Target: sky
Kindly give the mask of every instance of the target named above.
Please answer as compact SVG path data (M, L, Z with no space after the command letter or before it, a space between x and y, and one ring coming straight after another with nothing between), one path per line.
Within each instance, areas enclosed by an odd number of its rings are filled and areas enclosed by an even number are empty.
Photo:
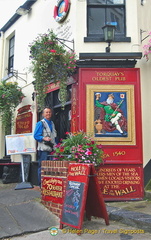
M26 0L0 0L0 28L2 28L7 21L14 15L18 7L22 5L25 1L26 3Z

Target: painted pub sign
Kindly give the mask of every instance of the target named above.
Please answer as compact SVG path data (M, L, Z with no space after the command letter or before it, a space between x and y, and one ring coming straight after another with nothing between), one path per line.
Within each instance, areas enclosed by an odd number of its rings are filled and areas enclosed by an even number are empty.
M140 88L140 74L139 69L135 68L113 68L109 69L99 68L81 68L79 71L79 84L73 87L73 97L74 101L72 113L72 131L75 132L81 129L92 135L95 141L102 145L104 150L104 163L97 171L100 188L106 200L119 200L142 199L144 195L143 190L143 174L142 139L141 101Z
M42 181L42 200L47 201L52 201L54 203L58 203L62 204L63 202L63 192L64 186L62 178L48 177L44 177Z
M26 105L18 109L18 113L16 119L16 134L29 133L33 132L32 131L32 118L31 105Z

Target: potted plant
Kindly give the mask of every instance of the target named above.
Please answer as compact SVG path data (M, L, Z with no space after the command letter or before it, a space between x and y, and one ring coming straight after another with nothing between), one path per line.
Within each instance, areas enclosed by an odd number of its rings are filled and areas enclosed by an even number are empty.
M48 84L52 82L56 83L59 82L60 84L60 99L63 107L66 101L66 93L67 81L68 77L72 75L75 71L76 67L76 56L74 52L66 50L64 46L60 44L52 30L45 34L39 34L37 38L29 45L30 49L30 58L32 62L32 69L35 80L35 88L37 95L37 99L39 110L43 109Z
M17 82L7 82L7 80L5 80L0 82L0 118L2 122L2 126L4 127L6 133L8 133L8 131L10 128L11 123L14 116L14 112L16 107L20 104L23 98L25 97L21 90L21 88L19 87Z
M92 138L85 133L81 131L80 132L74 133L67 133L67 138L62 140L63 141L55 146L55 150L52 155L56 155L55 159L58 160L64 160L75 161L79 163L92 163L96 166L99 166L102 162L103 164L103 152L102 145L98 145Z

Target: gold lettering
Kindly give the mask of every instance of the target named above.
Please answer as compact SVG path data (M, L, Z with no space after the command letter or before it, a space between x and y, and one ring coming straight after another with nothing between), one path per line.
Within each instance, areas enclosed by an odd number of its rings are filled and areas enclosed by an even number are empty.
M96 70L96 76L94 76L92 77L92 81L109 81L113 80L118 81L126 81L126 76L125 78L124 72L109 72L111 71L107 72L97 72Z
M42 194L45 196L50 196L58 198L62 198L63 196L63 192L51 191L43 188L42 190Z
M115 81L126 81L126 78L124 77L115 77Z

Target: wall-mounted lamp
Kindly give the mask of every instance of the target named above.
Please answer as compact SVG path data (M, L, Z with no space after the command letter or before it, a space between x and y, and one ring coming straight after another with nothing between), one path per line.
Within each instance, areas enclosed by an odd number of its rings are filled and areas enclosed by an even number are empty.
M25 8L24 6L20 6L16 11L17 14L20 15L26 15L28 12L29 14L30 8Z
M147 0L141 0L141 5L145 5L146 1Z
M102 28L104 32L104 38L107 43L108 43L108 47L106 47L106 52L110 52L110 49L111 43L114 39L115 30L116 26L116 23L112 24L114 23L109 23L111 24L107 24L104 26Z

